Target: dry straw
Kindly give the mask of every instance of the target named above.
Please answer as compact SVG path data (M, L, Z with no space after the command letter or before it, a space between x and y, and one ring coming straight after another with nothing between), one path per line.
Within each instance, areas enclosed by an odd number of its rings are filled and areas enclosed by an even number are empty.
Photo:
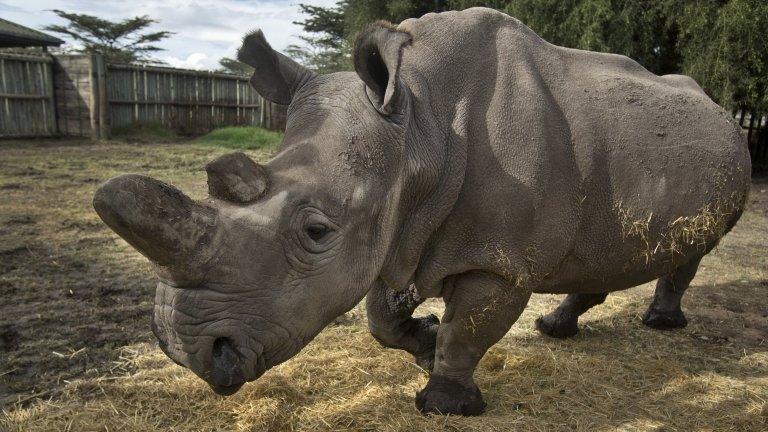
M379 347L359 320L328 328L299 355L227 399L216 396L196 376L172 363L154 346L138 345L127 349L111 375L72 382L61 394L49 400L11 408L6 417L10 431L137 431L158 430L313 431L317 430L384 431L490 431L607 431L614 430L637 431L762 431L768 420L768 351L746 350L723 344L704 343L691 332L661 333L642 328L636 317L643 305L631 297L609 297L594 321L587 320L581 334L574 340L558 341L538 336L530 326L534 318L556 304L553 296L538 296L511 333L484 357L476 375L490 408L482 418L422 417L413 407L413 394L427 382L427 375L404 353ZM432 303L426 309L439 312L439 307Z

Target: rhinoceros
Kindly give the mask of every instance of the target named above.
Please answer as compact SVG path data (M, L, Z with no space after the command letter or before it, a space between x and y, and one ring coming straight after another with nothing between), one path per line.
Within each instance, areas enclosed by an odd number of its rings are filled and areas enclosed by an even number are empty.
M463 11L429 14L394 25L381 21L364 27L353 47L354 71L318 75L271 48L260 30L246 36L237 58L255 68L250 83L265 99L288 106L286 134L274 158L261 166L242 153L226 154L207 165L209 197L197 203L172 186L142 175L125 175L109 180L95 192L94 207L106 224L153 262L158 276L152 328L164 353L202 378L219 394L228 395L296 354L328 324L365 298L369 330L382 345L407 351L431 374L425 388L416 394L416 407L424 413L481 414L486 405L472 375L484 352L503 337L521 314L532 293L568 294L559 308L535 321L539 332L556 338L576 335L578 317L612 293L658 279L654 298L641 321L656 329L680 328L687 324L679 303L701 260L734 225L742 213L750 183L750 159L740 127L690 77L654 75L627 57L558 47L545 41L518 20L491 9L475 8ZM442 319L411 316L425 298L443 298L446 308Z

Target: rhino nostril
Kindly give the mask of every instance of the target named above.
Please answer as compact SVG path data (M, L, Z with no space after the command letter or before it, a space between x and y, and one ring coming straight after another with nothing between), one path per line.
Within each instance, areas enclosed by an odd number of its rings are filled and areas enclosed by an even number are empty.
M214 363L236 363L239 359L238 353L234 346L233 342L228 338L221 337L214 340L212 351L213 359Z
M210 377L212 382L219 386L229 386L237 384L241 384L245 381L240 368L240 357L231 339L227 338L216 338L213 344L212 351L212 369Z

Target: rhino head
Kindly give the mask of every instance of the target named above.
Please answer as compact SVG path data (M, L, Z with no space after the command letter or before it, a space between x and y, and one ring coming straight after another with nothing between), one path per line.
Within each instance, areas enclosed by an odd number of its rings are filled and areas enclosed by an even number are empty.
M192 370L220 394L232 394L246 382L259 378L266 370L294 356L333 319L354 307L379 279L396 288L405 288L417 263L419 244L425 243L430 231L406 224L404 214L418 214L419 196L428 195L438 184L431 165L422 163L410 148L413 96L398 74L403 48L410 43L410 35L379 23L364 30L355 44L354 61L356 71L319 76L272 49L259 30L246 37L237 57L256 69L250 83L262 95L273 102L289 105L286 131L277 155L262 166L240 153L226 155L206 165L210 197L196 203L177 189L152 178L133 174L116 177L103 184L94 195L94 208L106 224L153 263L158 277L152 327L164 352L177 363Z

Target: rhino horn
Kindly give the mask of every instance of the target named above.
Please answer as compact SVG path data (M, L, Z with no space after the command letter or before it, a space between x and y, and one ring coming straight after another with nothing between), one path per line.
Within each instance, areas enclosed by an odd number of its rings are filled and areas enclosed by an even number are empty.
M212 248L210 246L214 238L217 212L212 208L198 204L174 187L149 177L140 175L130 174L113 178L102 185L95 193L93 203L96 212L107 225L130 244L156 264L169 269L174 274L189 276L204 263L208 261Z
M268 177L265 168L252 160L242 152L237 152L224 155L207 164L205 168L208 178L209 194L213 197L236 203L245 204L257 200L266 190Z

